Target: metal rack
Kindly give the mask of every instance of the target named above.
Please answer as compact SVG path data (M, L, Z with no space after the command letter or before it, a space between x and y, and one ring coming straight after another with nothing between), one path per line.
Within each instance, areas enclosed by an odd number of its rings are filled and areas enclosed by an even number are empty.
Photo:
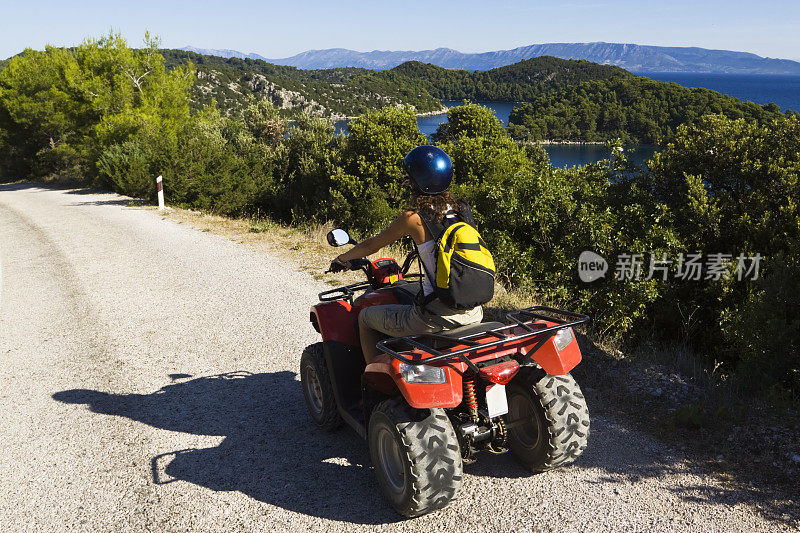
M351 305L356 292L371 288L371 285L369 281L363 281L322 292L317 295L320 301L325 302L339 300L345 298Z
M559 330L590 322L590 316L545 306L534 306L506 314L506 318L513 323L505 326L456 338L435 334L422 334L382 340L376 344L378 348L392 357L408 364L417 365L427 364L451 358L458 358L476 372L479 370L469 358L475 351L542 336L535 350ZM413 358L404 355L395 347L403 343L422 352ZM465 344L467 347L451 351L440 351L443 349L423 342L425 340L448 344L452 347ZM488 335L493 336L498 339L490 342L478 342L474 339ZM557 323L552 326L543 327L539 324L533 323L533 320L544 320ZM525 333L514 335L509 332L516 327L524 328ZM564 319L551 315L562 315ZM428 353L431 357L421 357Z

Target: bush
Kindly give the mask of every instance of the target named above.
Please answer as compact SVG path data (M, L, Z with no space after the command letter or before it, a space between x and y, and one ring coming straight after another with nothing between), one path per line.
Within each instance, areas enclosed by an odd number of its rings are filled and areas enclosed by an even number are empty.
M568 307L579 309L594 316L597 331L609 335L621 335L647 316L648 305L659 296L663 284L653 280L631 281L614 279L612 270L605 280L586 285L577 279L577 262L581 251L591 250L611 260L620 252L639 253L670 251L677 247L677 238L660 223L664 212L641 188L631 186L610 166L603 163L570 170L557 170L551 166L539 147L522 147L513 142L490 111L476 104L450 110L461 118L453 126L436 133L452 140L440 145L453 157L457 183L455 192L464 196L473 206L480 229L495 257L499 274L506 283Z
M108 177L114 191L126 195L153 200L156 194L155 187L155 178L152 168L153 154L149 153L141 141L135 140L129 140L119 144L115 144L107 148L99 158L98 167L100 173Z
M709 363L715 360L727 362L730 368L756 354L734 330L748 322L749 337L754 338L753 328L770 329L774 323L765 319L771 311L754 299L771 295L766 284L770 284L772 259L777 273L783 269L781 261L794 255L790 243L800 241L800 212L797 207L800 194L800 118L793 116L778 119L768 126L717 116L707 116L696 125L680 127L674 143L654 158L647 181L654 198L668 207L668 216L665 220L677 233L687 252L726 253L733 256L761 254L764 258L763 278L757 287L747 280L726 279L691 282L675 282L653 313L655 324L663 331L670 332L682 329L675 321L681 307L701 325L689 340L698 351L706 354ZM775 273L783 286L792 287L789 278ZM719 340L734 338L738 347L733 349ZM752 323L757 315L764 319L762 327ZM777 300L772 300L776 311L782 307ZM793 331L788 323L786 331Z
M275 188L272 194L262 199L261 208L278 219L287 222L327 221L331 207L330 191L332 175L338 167L341 157L343 138L334 135L334 127L331 121L305 113L297 117L294 125L290 128L288 137L281 142L275 170Z
M330 218L358 230L370 232L386 226L396 215L409 198L409 189L406 176L400 165L402 159L412 148L427 143L425 136L419 133L414 112L409 108L388 108L366 113L348 125L350 134L343 146L341 165L332 175L330 195L331 199L328 212Z
M800 264L796 250L787 258L781 254L770 261L767 271L753 286L742 305L725 309L721 314L723 337L728 355L727 359L740 360L739 371L742 385L752 390L766 391L778 396L783 396L783 391L788 391L796 396L800 393L800 297Z

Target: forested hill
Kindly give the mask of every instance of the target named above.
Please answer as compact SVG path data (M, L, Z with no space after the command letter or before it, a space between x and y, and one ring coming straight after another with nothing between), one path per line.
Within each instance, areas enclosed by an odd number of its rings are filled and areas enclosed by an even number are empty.
M522 102L580 82L633 77L630 73L618 67L600 65L582 60L566 60L550 57L540 57L483 72L472 72L464 70L450 70L430 64L410 61L389 70L374 72L364 76L383 84L394 84L426 92L441 100L458 100L465 99Z
M419 113L442 109L441 100L475 99L479 100L526 101L579 82L631 77L630 73L618 67L600 65L582 60L565 60L549 57L536 58L484 72L452 70L417 62L408 62L386 71L374 71L357 68L306 70L271 64L260 60L209 56L181 50L162 50L169 68L190 61L198 68L193 98L198 106L209 103L213 98L223 110L234 112L252 98L267 98L280 108L289 111L304 109L325 116L352 116L388 105L411 104Z
M197 107L210 103L213 99L222 110L234 114L252 100L267 99L287 113L301 110L333 118L359 115L364 112L389 105L407 104L415 107L419 113L441 109L441 103L429 94L412 95L403 93L401 87L389 85L383 86L379 92L357 80L372 71L355 68L341 68L318 70L304 70L293 67L275 65L261 60L219 57L180 50L161 50L169 69L191 61L197 69L197 81L193 89L192 99Z
M627 142L660 144L672 137L680 124L696 122L703 115L720 113L732 118L745 118L763 124L781 113L776 105L761 106L705 89L693 89L636 76L619 67L602 65L583 60L568 60L551 57L540 57L485 71L450 70L430 64L410 61L388 70L379 71L357 68L305 70L248 58L224 58L180 50L162 50L168 70L190 62L195 65L197 79L191 89L192 107L199 109L213 101L225 115L236 115L252 101L265 100L275 105L285 117L304 111L330 118L352 117L387 106L411 105L418 114L442 110L442 100L508 101L521 103L510 116L510 132L515 138L528 140L601 141L620 138ZM0 60L0 71L7 62Z
M668 83L637 76L589 81L562 87L546 94L541 94L514 109L509 120L509 131L515 138L533 141L551 140L562 141L607 141L618 138L633 144L661 144L672 139L681 124L697 124L701 117L710 114L721 114L732 119L744 118L749 122L765 124L782 115L780 108L776 104L760 105L740 100L705 88L687 88L674 83Z

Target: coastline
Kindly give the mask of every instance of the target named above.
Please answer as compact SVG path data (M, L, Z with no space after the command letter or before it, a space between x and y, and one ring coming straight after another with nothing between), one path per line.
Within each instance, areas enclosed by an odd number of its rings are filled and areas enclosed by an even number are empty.
M418 117L421 117L441 115L447 114L451 108L447 106L442 106L442 108L438 110L421 113L418 113L414 114Z
M420 113L415 113L415 117L423 117L441 115L447 114L451 108L446 106L441 106L443 107L438 110ZM327 117L331 120L336 121L348 121L356 119L360 117L360 115L353 116L339 115L332 114Z
M518 141L519 144L528 145L601 145L601 146L607 143L604 141L575 141L553 140L543 140L539 141Z

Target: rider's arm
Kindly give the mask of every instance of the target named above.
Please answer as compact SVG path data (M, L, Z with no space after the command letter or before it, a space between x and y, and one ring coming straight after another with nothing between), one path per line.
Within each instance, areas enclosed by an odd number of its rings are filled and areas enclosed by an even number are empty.
M337 257L337 260L348 261L353 259L366 257L375 253L384 247L398 240L404 236L410 234L412 226L411 217L415 214L412 210L402 213L384 230L377 235L369 238Z

